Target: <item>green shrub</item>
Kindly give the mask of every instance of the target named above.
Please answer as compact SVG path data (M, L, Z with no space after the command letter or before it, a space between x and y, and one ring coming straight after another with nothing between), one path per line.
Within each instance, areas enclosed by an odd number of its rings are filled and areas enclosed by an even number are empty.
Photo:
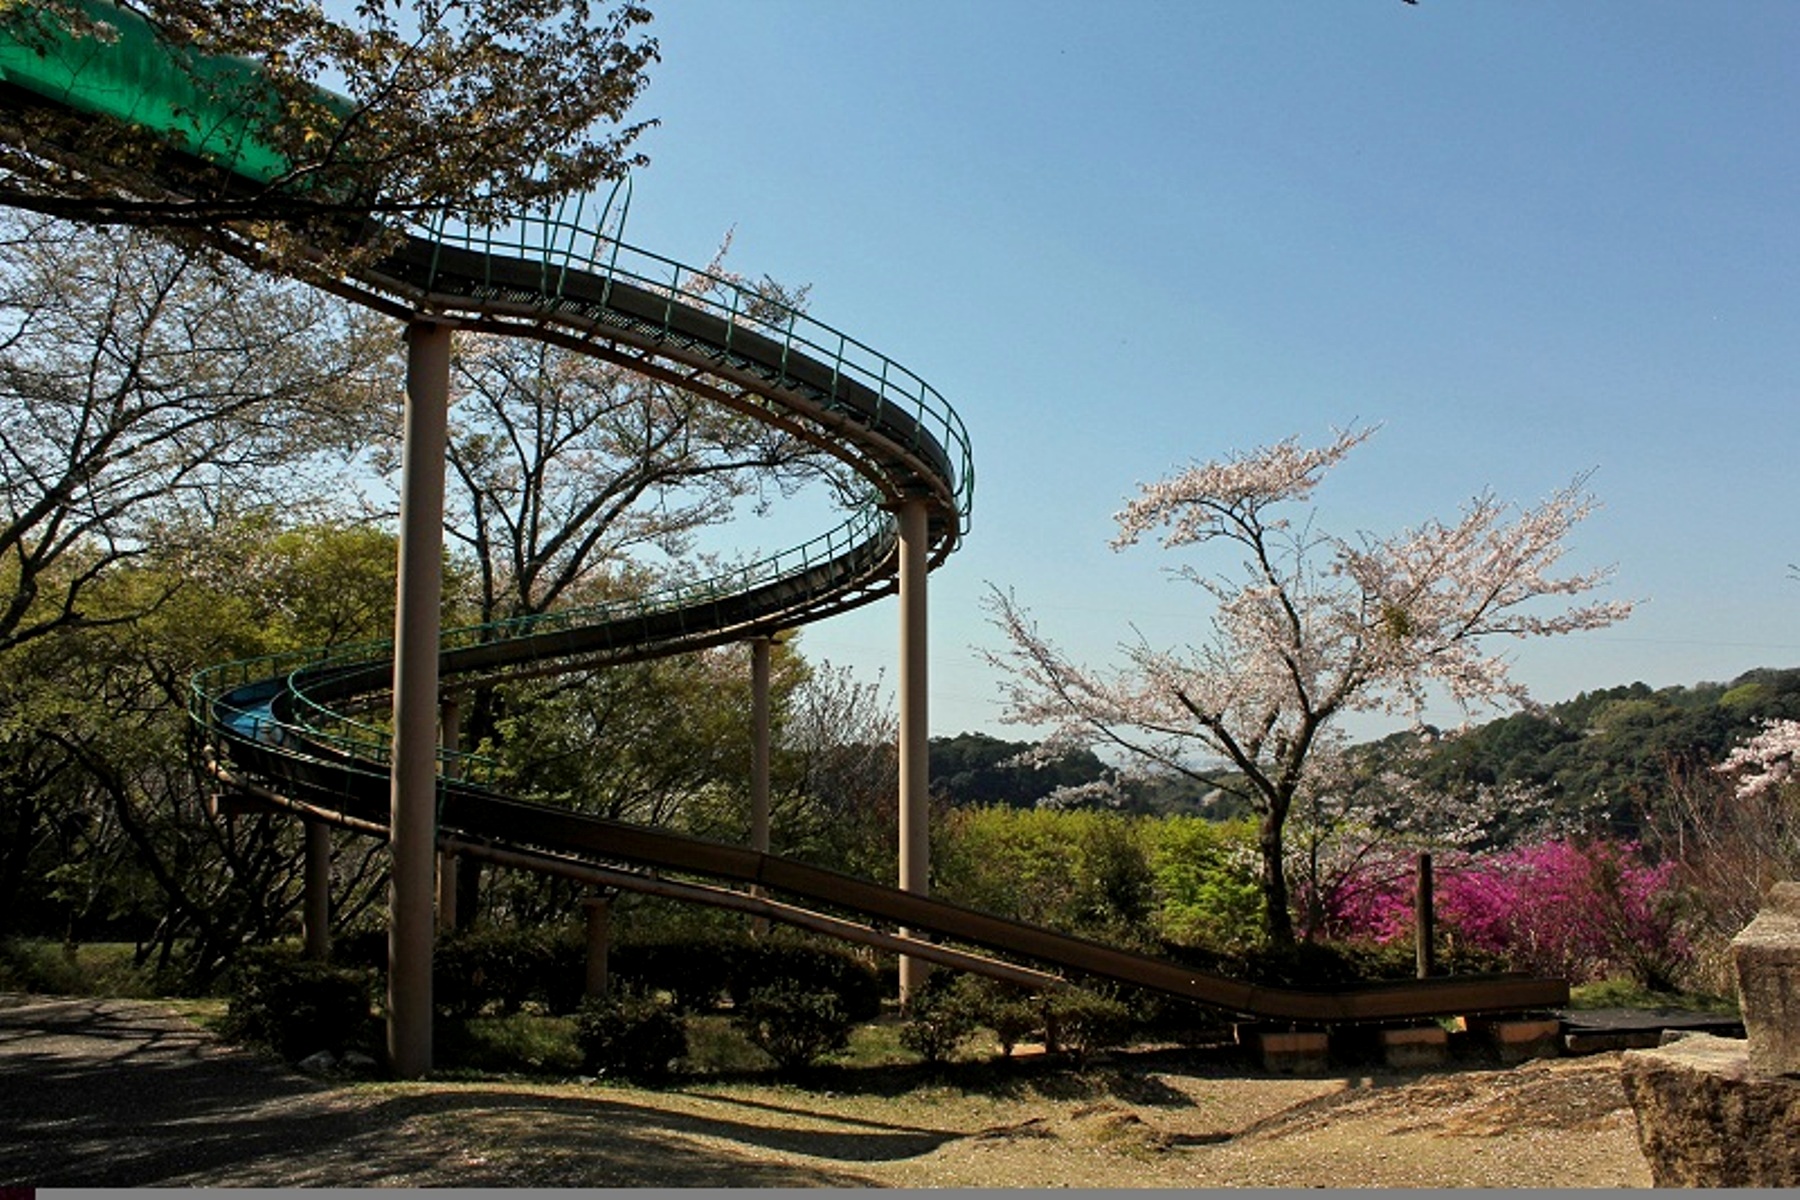
M581 1001L585 986L585 937L568 929L482 927L440 934L434 952L434 1002L441 1013L457 1017L473 1017L494 1006L503 1015L515 1014L528 1002L536 1001L553 1013L572 1013Z
M811 943L770 940L737 945L726 960L733 1004L741 1007L754 992L789 983L800 990L832 994L852 1023L872 1020L880 1014L883 995L880 979L872 968L846 950Z
M609 974L642 989L667 993L682 1012L693 1013L712 1012L724 996L741 943L710 937L680 937L666 940L624 942L613 947L609 955Z
M826 1054L846 1047L854 1022L838 993L811 988L791 979L751 990L732 1018L751 1042L770 1056L781 1071L793 1071L811 1064Z
M899 1036L901 1045L916 1054L927 1064L936 1065L949 1061L960 1046L977 1028L981 1001L973 980L940 972L931 976L924 988L910 999Z
M290 949L254 948L241 956L228 981L229 1003L221 1029L227 1037L265 1046L291 1061L324 1049L339 1054L346 1048L370 1043L373 1027L370 1002L371 977L367 972L303 959Z
M1004 1056L1010 1057L1017 1045L1043 1029L1043 1002L1016 986L992 980L974 980L975 1015L978 1022L992 1030Z
M1135 1025L1132 1009L1122 1001L1114 997L1078 988L1070 988L1052 993L1044 999L1044 1017L1047 1030L1058 1048L1066 1050L1080 1063L1099 1051L1124 1044L1133 1033Z
M666 1078L674 1061L684 1056L687 1048L684 1020L669 1000L640 989L620 987L603 996L584 999L576 1012L576 1039L585 1070L593 1074L651 1081Z
M139 998L158 995L160 985L153 971L136 964L133 946L128 943L108 943L69 945L59 941L10 939L0 942L0 990L44 994Z

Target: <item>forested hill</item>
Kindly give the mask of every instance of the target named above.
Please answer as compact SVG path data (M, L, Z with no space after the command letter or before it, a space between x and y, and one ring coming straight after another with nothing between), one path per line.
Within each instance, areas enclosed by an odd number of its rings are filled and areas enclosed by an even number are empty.
M1688 786L1707 777L1733 746L1774 718L1800 718L1800 669L1756 669L1728 682L1652 689L1641 682L1587 693L1536 712L1515 713L1437 742L1419 772L1426 782L1448 788L1471 784L1521 784L1549 791L1570 814L1612 812L1616 821L1629 811L1662 802L1672 786Z
M1664 803L1672 786L1711 782L1710 767L1767 720L1780 717L1800 719L1800 669L1756 669L1730 681L1653 689L1642 682L1582 693L1571 700L1493 720L1452 736L1428 729L1421 748L1419 736L1408 732L1357 749L1358 754L1394 763L1402 751L1423 750L1422 756L1404 769L1436 788L1459 793L1475 785L1522 785L1549 794L1558 810L1571 817L1603 821L1626 833L1643 810ZM1107 776L1105 765L1092 754L1062 756L1041 769L1008 761L1031 749L1030 744L968 733L931 742L932 790L951 804L1029 807L1042 803L1108 803L1103 797L1087 801L1080 789ZM1232 806L1210 803L1200 786L1170 779L1130 785L1113 801L1140 812L1207 811L1227 815Z

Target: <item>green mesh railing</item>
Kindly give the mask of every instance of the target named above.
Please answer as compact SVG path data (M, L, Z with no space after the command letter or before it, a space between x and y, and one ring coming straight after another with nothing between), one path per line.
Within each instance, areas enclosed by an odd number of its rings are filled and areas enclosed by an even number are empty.
M191 683L190 712L203 727L229 723L253 740L270 740L285 731L301 731L310 742L372 764L385 764L391 759L391 734L386 725L339 712L307 695L307 679L375 664L391 658L392 642L383 638L331 648L290 651L232 661L199 672ZM624 626L734 598L771 584L810 582L813 571L866 546L879 551L892 541L892 518L872 505L860 509L840 525L803 544L705 579L679 582L636 597L451 629L440 638L440 652L611 625ZM281 681L296 710L292 723L263 716L259 710L225 705L225 696L250 683ZM441 748L438 757L443 774L479 783L492 781L499 764L482 756ZM797 595L789 607L799 609L842 591L841 580ZM698 619L692 628L679 630L675 636L710 631L714 626ZM621 645L638 645L636 639L621 637Z
M592 200L580 197L565 200L544 213L524 215L499 228L471 229L442 214L418 232L438 247L456 247L478 254L488 273L482 285L499 290L517 285L515 277L501 269L517 263L535 263L538 269L536 285L550 310L562 301L575 274L607 282L621 282L664 299L663 330L672 332L681 309L703 311L725 322L725 351L739 330L778 344L784 367L790 356L803 357L829 369L834 385L840 377L860 384L876 396L875 423L881 423L887 408L915 433L908 450L924 451L930 438L949 458L953 478L945 480L958 513L957 535L968 532L974 491L973 455L966 427L956 412L931 385L893 360L797 308L730 277L696 268L623 242L599 230L587 216Z

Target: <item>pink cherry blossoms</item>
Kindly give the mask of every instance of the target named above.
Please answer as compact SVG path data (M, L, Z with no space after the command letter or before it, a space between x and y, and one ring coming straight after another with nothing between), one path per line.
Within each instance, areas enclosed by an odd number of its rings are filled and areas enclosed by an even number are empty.
M1744 798L1753 798L1782 786L1795 778L1796 762L1800 760L1800 722L1788 718L1768 721L1761 732L1734 749L1718 769L1722 772L1739 776L1737 793Z

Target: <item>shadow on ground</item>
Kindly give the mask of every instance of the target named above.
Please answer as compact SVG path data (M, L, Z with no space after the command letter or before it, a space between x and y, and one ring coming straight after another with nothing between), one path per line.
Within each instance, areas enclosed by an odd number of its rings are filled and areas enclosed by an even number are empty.
M955 1135L927 1129L823 1121L818 1128L768 1128L749 1120L691 1117L645 1108L617 1098L534 1093L478 1084L331 1087L301 1076L265 1058L232 1047L153 1005L109 1000L31 998L0 1008L0 1183L47 1187L104 1186L861 1186L871 1181L832 1164L855 1164L925 1154ZM733 1146L803 1152L809 1164L759 1163Z

